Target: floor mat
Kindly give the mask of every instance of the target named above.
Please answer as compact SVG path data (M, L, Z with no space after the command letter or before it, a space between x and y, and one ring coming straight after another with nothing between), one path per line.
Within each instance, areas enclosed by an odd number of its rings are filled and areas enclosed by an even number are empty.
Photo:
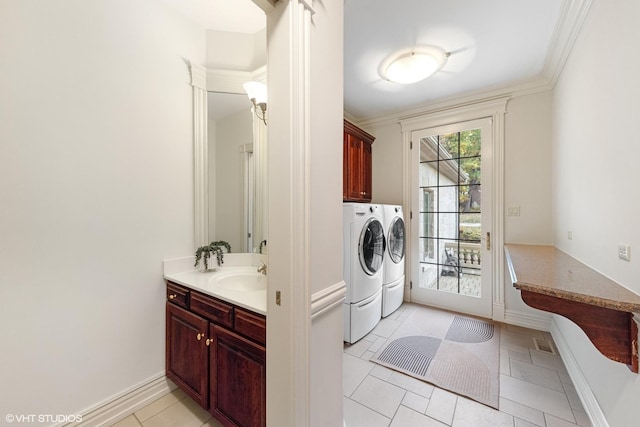
M414 311L398 330L393 334L374 356L371 361L467 397L498 410L499 396L499 328L490 321L443 311L427 309Z

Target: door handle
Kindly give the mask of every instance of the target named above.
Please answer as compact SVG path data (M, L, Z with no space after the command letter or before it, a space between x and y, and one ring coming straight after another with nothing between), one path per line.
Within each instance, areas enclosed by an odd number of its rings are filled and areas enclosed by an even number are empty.
M486 235L486 249L489 250L491 249L491 237L490 232L487 232Z

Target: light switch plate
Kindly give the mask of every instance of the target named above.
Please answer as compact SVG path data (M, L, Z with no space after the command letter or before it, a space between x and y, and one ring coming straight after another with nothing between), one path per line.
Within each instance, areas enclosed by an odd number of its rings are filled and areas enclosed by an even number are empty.
M507 215L510 216L519 216L520 214L520 206L511 206L513 207L508 207L507 211Z

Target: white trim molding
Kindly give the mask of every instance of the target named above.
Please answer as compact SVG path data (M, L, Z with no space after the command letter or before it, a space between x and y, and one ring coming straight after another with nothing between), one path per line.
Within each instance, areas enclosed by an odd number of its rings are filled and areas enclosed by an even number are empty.
M521 311L507 309L504 312L504 317L502 322L513 325L536 330L549 332L551 327L551 316L544 314L539 315Z
M269 145L268 156L270 165L277 164L279 168L270 168L268 183L269 189L268 206L273 215L269 215L269 252L278 254L271 259L267 295L267 309L269 320L267 331L267 347L277 349L267 360L267 377L277 377L278 381L267 381L267 425L306 427L311 426L311 260L310 256L311 178L311 127L311 40L312 24L309 3L297 0L277 1L273 11L267 13L269 108L272 113L267 129Z
M200 89L207 90L207 72L206 68L188 61L187 61L189 67L191 79L191 85Z
M206 88L208 91L245 94L243 84L248 81L255 81L266 82L266 66L263 66L253 71L245 71L221 69L206 69Z
M168 394L177 388L166 376L162 373L135 386L118 395L110 398L105 401L85 410L81 412L83 421L64 424L58 424L55 426L73 427L71 426L94 427L105 427L110 426L132 414L138 410L163 396Z
M506 114L506 105L511 97L508 96L499 97L480 101L475 101L442 108L437 108L420 113L399 117L402 132L410 132L416 130L424 129L483 118Z
M543 74L553 87L557 81L562 72L588 14L592 0L566 0L563 5L559 21L550 44L551 48L543 69Z
M194 157L194 248L209 244L208 219L208 148L207 125L208 117L207 92L206 88L207 82L207 73L205 68L187 61L191 75L191 84L193 88L193 135Z
M267 13L274 9L276 4L278 0L252 0L254 4L258 6Z
M293 19L289 20L291 39L291 58L290 70L292 79L290 83L291 97L290 111L291 135L290 145L292 164L290 227L292 248L290 270L290 275L295 285L291 289L291 298L294 308L292 313L294 324L293 337L298 337L293 341L294 383L294 418L296 426L305 427L311 425L310 369L311 325L310 288L311 290L310 263L311 200L310 157L311 135L310 129L311 111L310 89L311 57L311 11L305 1L291 1L290 5ZM306 328L302 334L295 333L295 328Z
M609 424L580 367L570 347L555 320L555 314L551 321L551 334L559 352L586 413L590 420L593 427L609 427Z
M341 307L346 297L346 284L343 280L337 283L313 294L311 298L311 319L313 320L323 314L335 308Z

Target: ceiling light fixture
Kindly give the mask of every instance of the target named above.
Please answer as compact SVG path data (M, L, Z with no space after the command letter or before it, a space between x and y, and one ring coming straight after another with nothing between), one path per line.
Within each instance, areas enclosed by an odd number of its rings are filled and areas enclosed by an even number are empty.
M427 78L442 68L446 62L450 54L440 48L433 46L423 46L414 48L404 49L395 53L384 60L380 67L380 73L383 78L390 81L401 84L410 84L418 82Z
M267 88L265 84L260 82L254 81L248 81L243 84L243 88L247 94L253 105L256 116L261 120L267 125L266 119L267 101ZM258 111L258 110L260 110L260 115Z

